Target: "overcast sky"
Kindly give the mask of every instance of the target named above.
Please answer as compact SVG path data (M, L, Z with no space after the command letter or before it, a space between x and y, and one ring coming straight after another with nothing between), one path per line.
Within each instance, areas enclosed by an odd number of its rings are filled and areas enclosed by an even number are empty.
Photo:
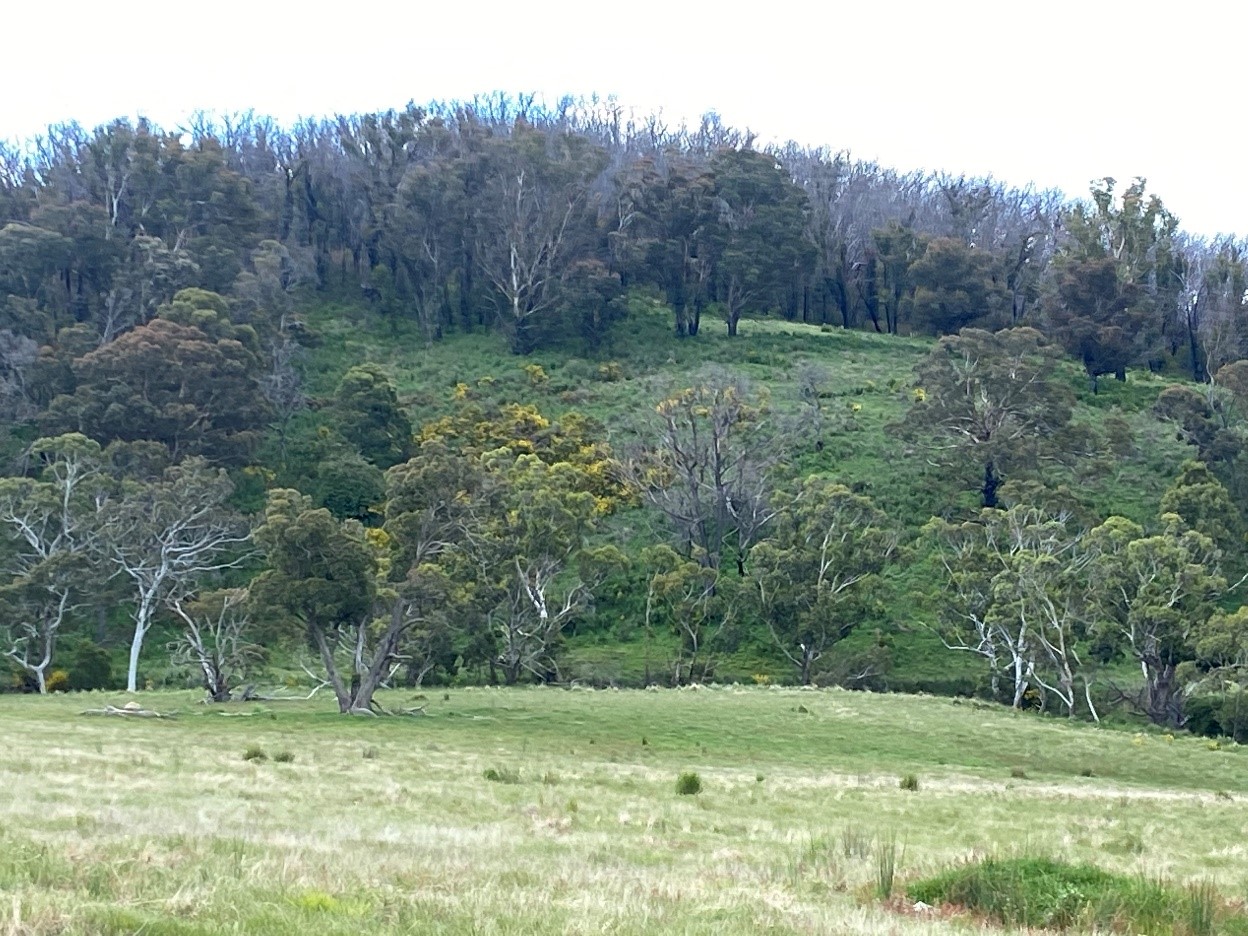
M5 89L0 94L0 137L25 139L50 123L74 119L91 126L118 116L144 115L170 128L198 109L222 112L250 109L282 118L390 108L493 91L612 95L641 111L660 110L675 123L714 109L731 125L753 128L763 138L829 146L889 165L970 173L1083 195L1091 178L1112 175L1123 183L1139 174L1192 233L1248 232L1243 48L1248 6L1228 0L1190 0L1182 4L1111 0L1053 0L1032 4L959 0L908 2L709 3L686 0L631 0L601 5L547 0L402 4L305 4L230 0L178 5L148 0L10 4L0 15L5 35Z

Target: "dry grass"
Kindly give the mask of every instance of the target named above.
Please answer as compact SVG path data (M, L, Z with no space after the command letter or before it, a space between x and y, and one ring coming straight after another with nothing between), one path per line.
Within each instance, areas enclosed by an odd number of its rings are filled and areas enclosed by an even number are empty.
M249 717L224 718L184 696L159 700L184 714L171 723L78 718L82 700L0 697L0 735L11 740L0 766L0 934L433 933L948 933L965 931L965 923L899 914L872 899L877 870L870 849L843 848L847 828L857 837L895 835L904 849L897 886L973 854L1031 851L1182 880L1208 879L1232 895L1248 874L1247 825L1237 799L1248 792L1248 763L1239 749L1212 751L1201 741L1083 729L930 699L794 690L728 689L697 692L597 692L458 690L428 706L428 718L351 720L330 713L326 703L274 705ZM249 745L296 753L294 764L242 760ZM696 770L706 789L696 797L675 794L675 780L683 770ZM919 793L899 791L896 777L910 771L922 778ZM504 767L519 773L516 783L489 782L483 772ZM1023 764L1028 780L1011 782L1007 764ZM1098 777L1077 776L1090 763ZM799 701L811 714L791 715Z

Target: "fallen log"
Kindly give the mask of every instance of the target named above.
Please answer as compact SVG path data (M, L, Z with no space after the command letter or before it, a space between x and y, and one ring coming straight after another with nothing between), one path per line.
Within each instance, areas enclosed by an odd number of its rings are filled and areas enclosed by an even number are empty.
M145 718L168 719L176 718L176 713L164 713L144 708L137 703L131 702L120 708L109 704L103 708L85 710L79 714L86 715L117 716L131 718Z

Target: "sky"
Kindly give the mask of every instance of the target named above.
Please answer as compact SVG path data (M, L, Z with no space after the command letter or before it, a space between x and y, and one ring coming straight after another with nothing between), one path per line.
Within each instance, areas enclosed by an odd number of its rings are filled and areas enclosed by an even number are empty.
M50 124L74 119L90 127L120 116L145 116L170 129L198 110L225 113L249 109L281 119L378 110L493 91L535 92L552 101L566 94L611 96L641 113L660 111L673 125L713 110L732 126L750 128L764 140L828 147L895 167L982 175L1083 196L1093 178L1143 178L1191 234L1248 233L1248 182L1245 165L1243 46L1248 6L1231 0L1188 0L1184 3L1054 0L1033 4L960 0L916 2L708 3L703 0L648 0L596 5L565 0L335 5L230 0L178 5L148 0L64 0L54 6L21 3L0 12L0 29L20 40L5 42L5 89L0 92L0 138L25 140Z

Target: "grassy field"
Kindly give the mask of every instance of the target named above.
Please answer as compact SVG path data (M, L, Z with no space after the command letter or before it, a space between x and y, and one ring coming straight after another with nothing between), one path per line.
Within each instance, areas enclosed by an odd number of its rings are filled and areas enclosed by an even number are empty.
M148 694L142 702L180 717L162 721L83 716L80 711L123 699L109 696L0 697L0 789L0 934L95 934L618 933L793 933L928 934L985 931L967 915L909 912L905 884L974 856L1040 855L1095 863L1108 870L1213 885L1222 901L1241 900L1248 880L1248 750L1198 739L1071 726L969 701L842 692L726 687L683 691L454 690L389 696L388 706L426 706L421 717L364 719L337 716L328 699L209 708L189 694ZM893 901L878 897L881 855L898 863ZM677 777L692 770L703 781L700 795L676 795Z

